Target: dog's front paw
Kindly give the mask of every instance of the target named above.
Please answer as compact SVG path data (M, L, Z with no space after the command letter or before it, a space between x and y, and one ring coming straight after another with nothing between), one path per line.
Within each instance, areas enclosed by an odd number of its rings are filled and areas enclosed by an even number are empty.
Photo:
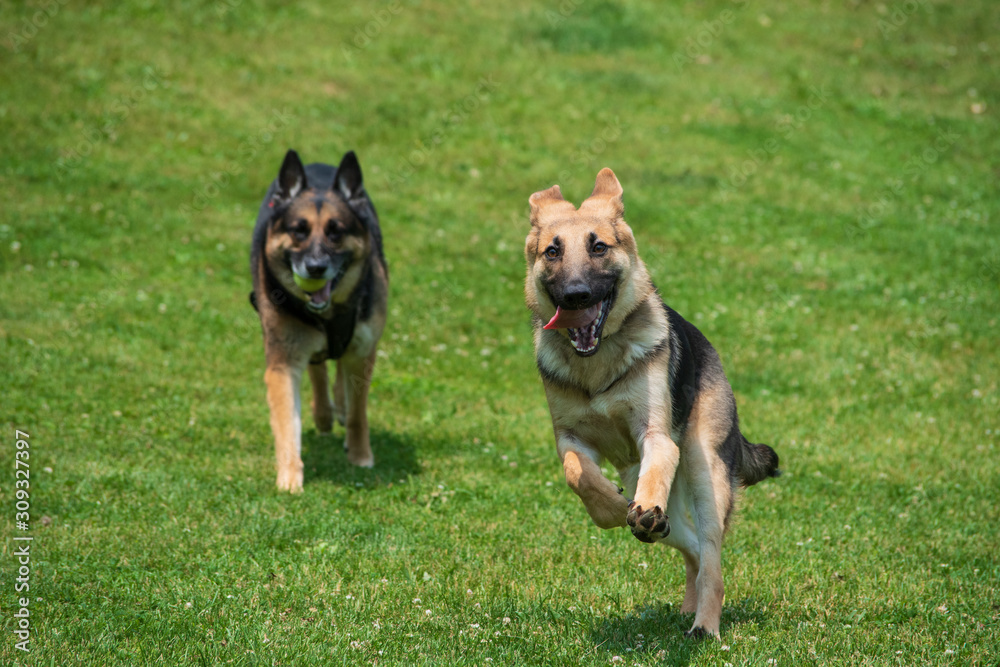
M279 469L277 476L277 488L281 491L286 491L295 494L301 493L303 489L303 481L304 477L302 467L296 469L287 468L283 469Z
M714 632L701 626L696 625L684 633L684 638L697 639L697 640L709 638L719 639L718 631Z
M651 543L664 538L669 535L670 529L668 517L659 506L644 510L641 506L632 501L629 505L629 509L626 520L634 536L642 542Z

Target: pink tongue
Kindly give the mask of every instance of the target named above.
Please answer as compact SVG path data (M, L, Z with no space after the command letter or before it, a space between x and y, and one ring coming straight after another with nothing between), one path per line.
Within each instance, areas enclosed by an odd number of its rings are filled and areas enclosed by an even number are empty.
M585 310L567 310L557 307L557 312L553 317L543 328L547 329L581 328L586 326L596 320L599 314L602 303L599 303Z
M323 288L316 292L313 292L310 296L311 302L317 305L324 305L329 299L331 293L332 281L327 281Z

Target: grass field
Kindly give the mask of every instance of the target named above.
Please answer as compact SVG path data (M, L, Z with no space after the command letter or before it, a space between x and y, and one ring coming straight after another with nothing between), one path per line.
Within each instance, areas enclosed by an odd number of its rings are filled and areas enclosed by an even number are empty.
M0 374L2 378L0 663L7 665L367 664L432 665L1000 665L1000 228L1000 37L1000 5L992 1L700 2L672 4L647 1L285 3L260 0L80 2L0 2ZM595 527L563 481L532 349L522 290L528 195L555 183L579 203L601 167L612 166L625 188L626 216L664 299L701 329L720 351L739 401L744 434L779 451L785 476L748 489L723 554L727 593L720 642L683 640L692 618L679 614L685 575L678 553ZM249 303L248 247L255 209L289 146L310 161L333 161L355 148L382 221L392 280L389 320L372 391L374 470L350 469L341 448L342 430L324 439L304 417L305 493L295 497L276 493L259 326ZM15 529L15 429L30 433L30 531ZM16 649L18 549L30 535L30 654Z

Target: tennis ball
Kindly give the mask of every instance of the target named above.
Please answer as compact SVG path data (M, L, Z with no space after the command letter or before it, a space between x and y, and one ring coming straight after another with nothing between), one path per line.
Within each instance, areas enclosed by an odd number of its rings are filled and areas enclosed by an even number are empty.
M311 279L302 277L295 273L293 273L294 282L302 289L307 292L316 292L323 288L328 281L324 279Z

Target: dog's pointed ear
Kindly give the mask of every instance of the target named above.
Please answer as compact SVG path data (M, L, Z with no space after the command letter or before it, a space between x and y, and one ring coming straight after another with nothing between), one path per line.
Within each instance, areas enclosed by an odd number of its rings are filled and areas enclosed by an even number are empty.
M286 203L292 199L308 186L304 167L296 151L289 148L278 175L277 187L272 198L279 203Z
M611 199L621 199L623 194L623 188L614 173L610 168L605 167L597 174L594 190L590 196Z
M345 200L354 212L365 224L378 226L374 206L369 197L364 186L360 164L354 151L348 151L342 158L330 189Z
M331 188L347 201L351 202L366 196L364 188L361 168L354 151L348 151L343 157L337 169Z
M610 203L613 208L616 211L618 218L624 215L623 188L614 173L610 168L604 168L597 174L594 190L586 202L584 202L584 206L592 206L596 205L600 202ZM592 200L596 200L589 204Z
M537 216L541 209L548 204L556 202L565 202L558 184L553 186L545 190L534 193L529 198L532 225L537 224Z

